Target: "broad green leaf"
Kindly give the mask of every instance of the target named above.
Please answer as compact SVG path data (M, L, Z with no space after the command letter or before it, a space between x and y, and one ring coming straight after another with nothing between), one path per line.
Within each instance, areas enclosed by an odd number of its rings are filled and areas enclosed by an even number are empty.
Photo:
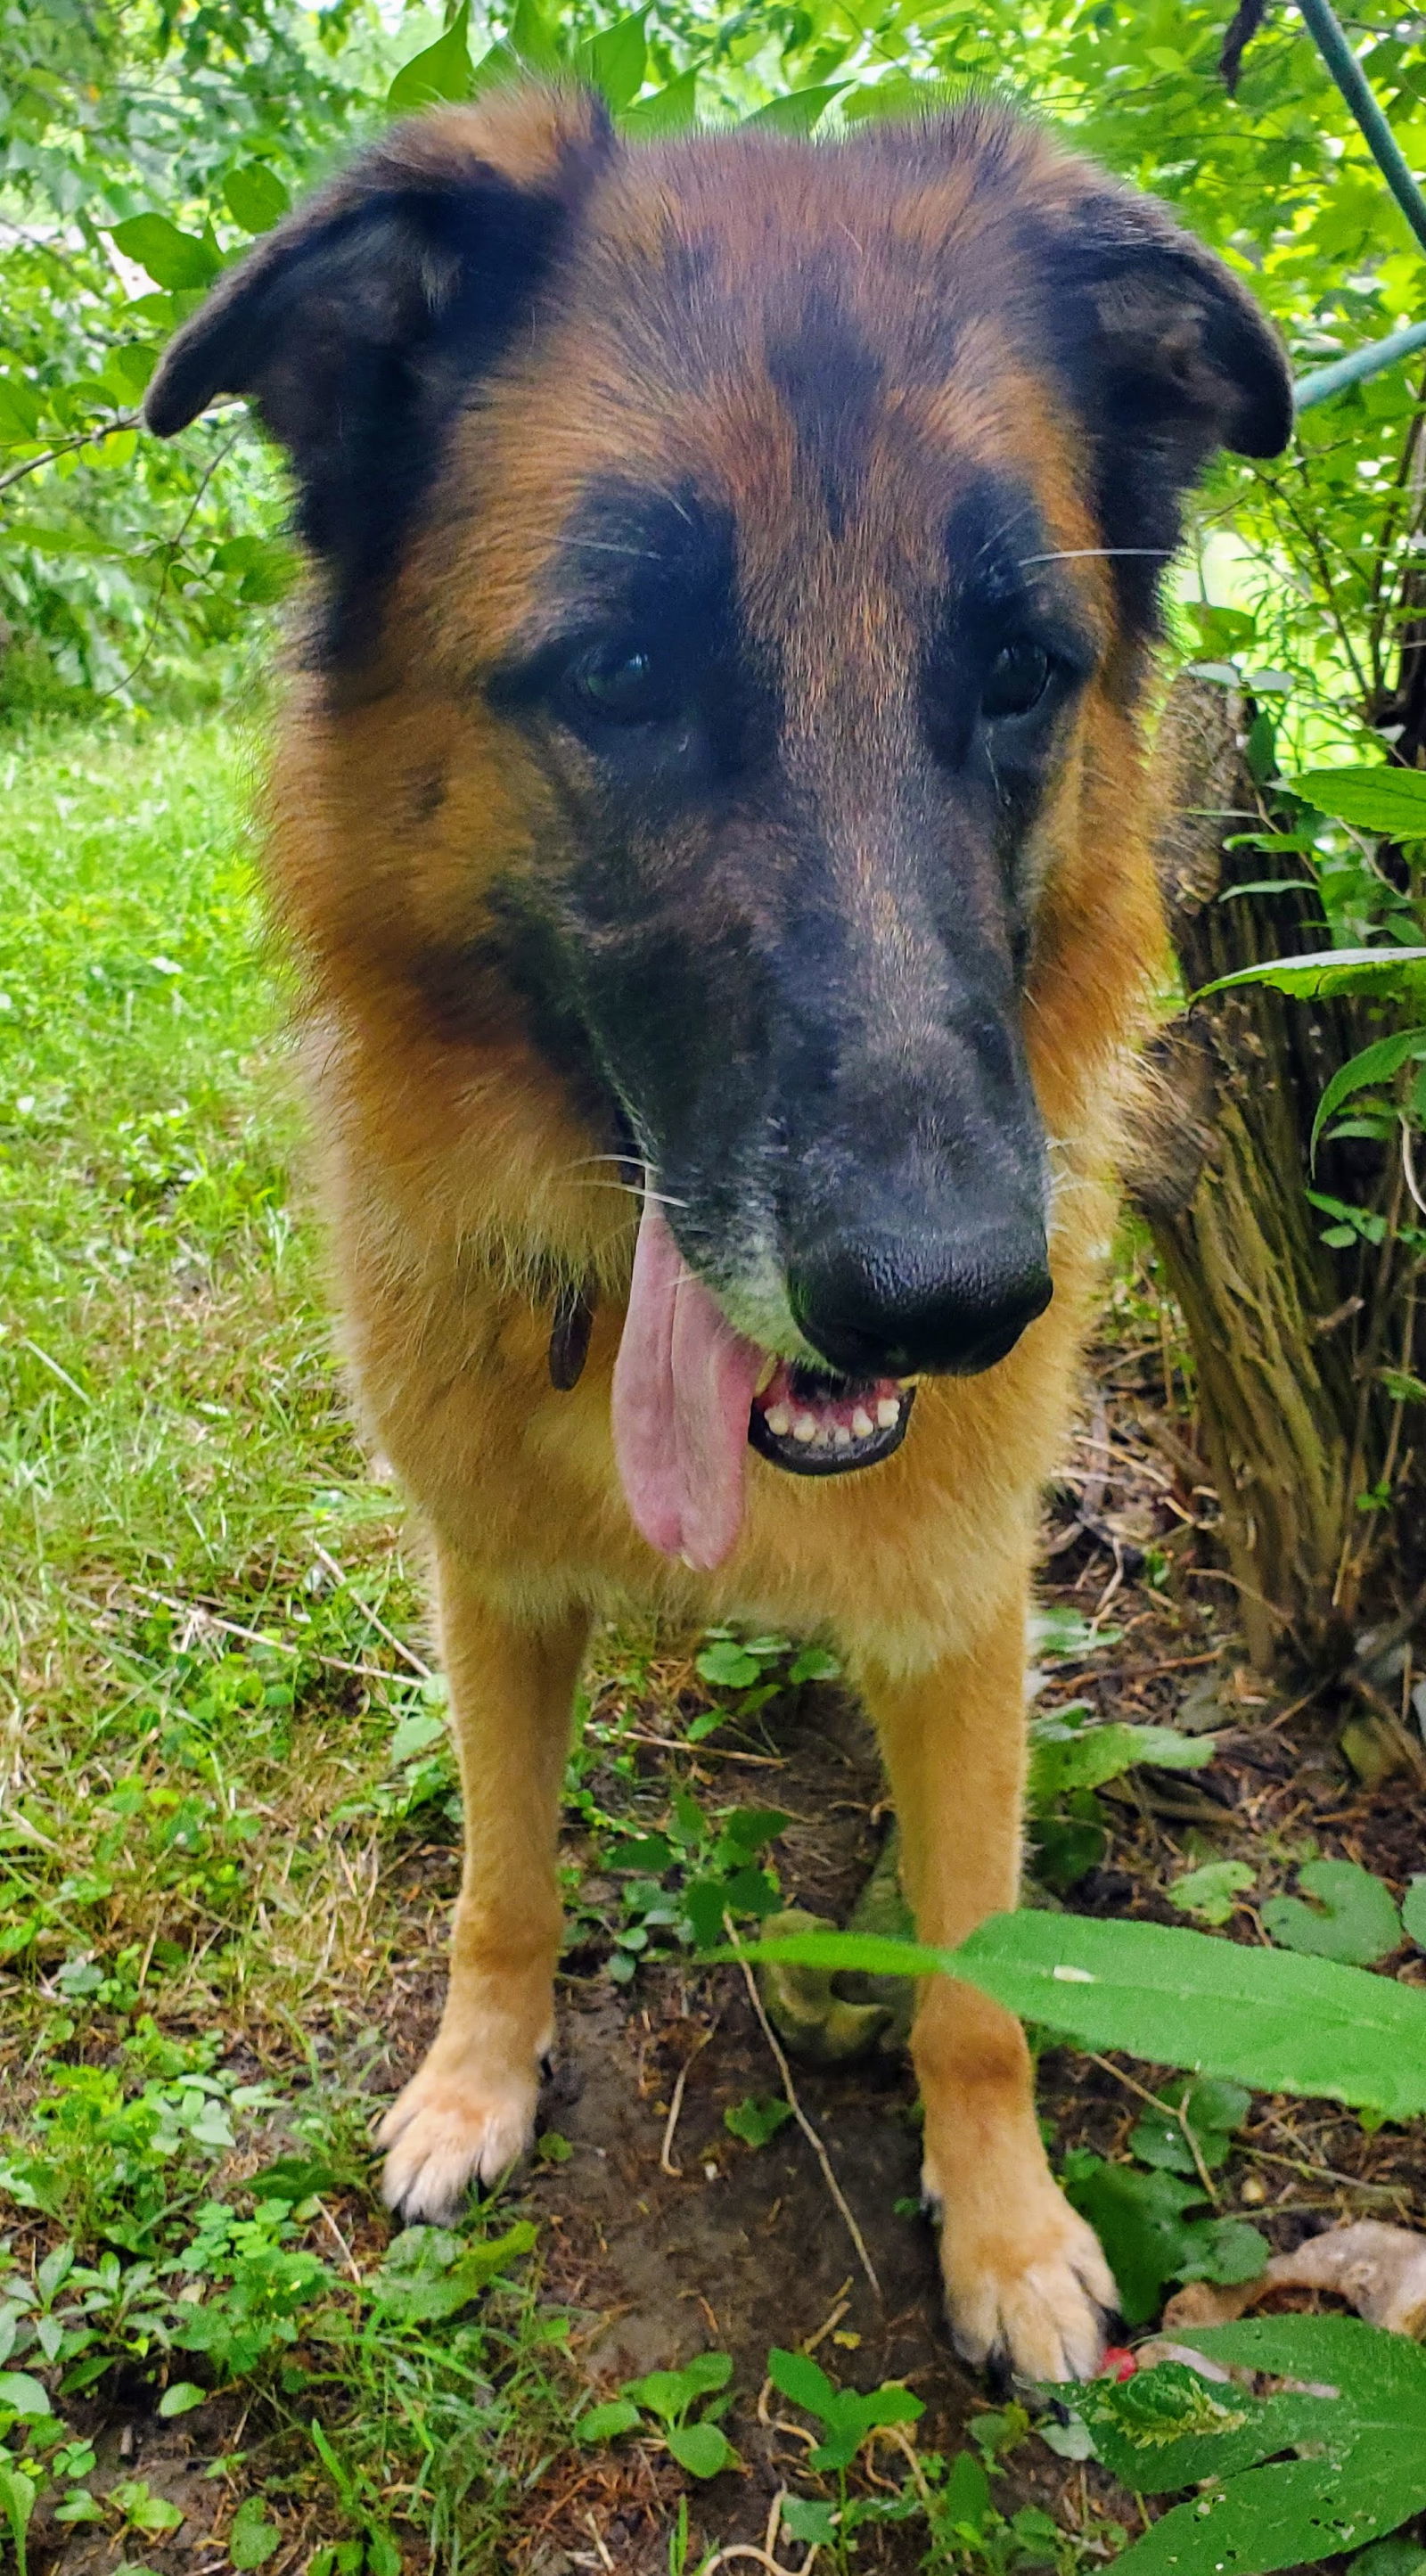
M800 2544L830 2545L836 2540L837 2508L830 2500L803 2498L789 2495L782 2505L781 2526L790 2539Z
M1381 2435L1347 2474L1339 2464L1310 2459L1254 2469L1170 2511L1115 2561L1115 2576L1221 2576L1270 2576L1273 2570L1318 2565L1328 2557L1397 2527L1426 2502L1426 2446L1410 2449Z
M208 2392L197 2384L184 2381L175 2381L170 2384L160 2400L157 2411L161 2418L174 2418L191 2411L204 2402Z
M778 2392L821 2420L826 2420L837 2393L827 2375L811 2356L774 2347L768 2354L768 2375Z
M647 6L621 17L579 46L575 56L575 67L581 78L598 88L616 115L634 100L644 79L646 55L645 24Z
M668 2428L663 2438L673 2459L690 2474L701 2479L713 2478L724 2470L738 2465L738 2455L724 2433L715 2424L700 2422L695 2424Z
M170 290L205 287L218 273L221 259L207 240L181 231L165 215L147 213L124 220L111 228L112 239L122 253L145 270L158 286Z
M684 131L693 123L697 112L697 70L691 67L660 90L643 99L637 100L625 110L621 121L625 130L636 138L653 140L665 135Z
M1339 2316L1252 2317L1229 2325L1185 2330L1183 2341L1208 2358L1276 2376L1341 2387L1359 2413L1368 2412L1426 2428L1426 2350L1409 2339L1354 2318Z
M846 83L826 83L785 93L744 119L744 130L762 130L799 138L809 135L832 100L840 95Z
M1147 2172L1082 2154L1068 2162L1064 2182L1072 2203L1096 2230L1117 2285L1122 2313L1129 2325L1142 2325L1158 2313L1166 2284L1180 2277L1194 2246L1193 2230L1183 2213L1204 2201L1202 2185L1161 2170Z
M531 2249L538 2231L532 2222L520 2221L498 2238L458 2243L454 2254L447 2256L441 2230L409 2229L396 2239L384 2264L369 2285L372 2302L399 2324L412 2325L443 2321L474 2300L497 2272Z
M1400 2120L1426 2111L1426 1992L1319 1958L1243 1945L1161 1925L1024 1911L991 1918L956 1952L849 1933L814 1933L743 1945L742 1954L822 1967L918 1976L934 1973L960 1975L1021 2016L1102 2049L1122 2049L1146 2059L1246 2083L1257 2089L1323 2096L1373 2108Z
M543 72L555 72L561 67L557 37L534 0L515 0L515 6L510 20L508 42L522 64Z
M637 2429L642 2419L637 2405L627 2398L622 2397L599 2404L580 2417L575 2427L576 2435L581 2442L591 2443L615 2439L627 2432Z
M695 1658L695 1669L701 1677L716 1687L744 1688L759 1679L762 1668L758 1659L747 1652L746 1648L732 1640L721 1640L702 1650Z
M288 190L274 172L263 162L250 162L231 171L223 182L224 199L235 222L251 235L259 235L270 229L290 210L291 200Z
M714 2351L706 2351L695 2355L681 2367L678 2374L688 2392L694 2396L715 2394L727 2387L733 2375L733 2363L730 2354Z
M474 73L469 50L470 0L464 0L451 24L434 43L410 59L397 72L387 93L387 107L398 113L412 112L442 102L462 102L472 97L474 86Z
M1418 1947L1426 1949L1426 1874L1418 1874L1411 1879L1402 1904L1402 1921L1408 1935Z
M1347 766L1337 769L1308 771L1292 781L1292 791L1318 811L1358 829L1403 840L1426 837L1426 775L1406 768Z
M672 2424L683 2413L698 2392L688 2384L681 2370L657 2370L626 2384L625 2394L643 2408L657 2416L664 2424Z
M1261 1919L1272 1940L1288 1950L1358 1966L1369 1966L1400 1947L1402 1921L1392 1897L1380 1880L1353 1862L1321 1860L1305 1864L1298 1873L1298 1885L1314 1902L1310 1905L1293 1896L1272 1897L1261 1904Z
M1316 1111L1311 1136L1311 1149L1314 1156L1323 1125L1345 1098L1366 1087L1389 1081L1405 1063L1426 1056L1426 1027L1390 1034L1358 1052L1334 1074L1324 1090Z
M0 2371L0 2406L25 2420L39 2420L50 2416L53 2411L49 2396L42 2383L31 2374L19 2371Z
M266 2514L263 2498L248 2495L239 2506L229 2533L228 2548L233 2567L240 2571L250 2571L262 2566L276 2552L281 2536L279 2525Z
M1186 2364L1169 2361L1118 2384L1106 2379L1092 2382L1076 2395L1076 2406L1093 2433L1096 2453L1110 2474L1135 2493L1161 2494L1184 2488L1210 2477L1222 2478L1253 2467L1301 2441L1322 2439L1323 2408L1335 2401L1293 2394L1262 2400L1236 2386L1212 2384Z
M1188 1770L1206 1766L1217 1749L1211 1737L1190 1737L1167 1727L1112 1723L1088 1726L1058 1737L1051 1732L1053 1720L1041 1720L1033 1727L1029 1774L1030 1803L1037 1810L1073 1790L1097 1788L1143 1762L1167 1769Z
M387 1759L393 1768L414 1758L445 1738L447 1730L444 1718L430 1711L418 1710L403 1719L393 1731Z
M1280 959L1237 970L1204 986L1194 999L1240 986L1262 984L1297 998L1330 997L1346 993L1398 996L1416 992L1426 980L1426 946L1331 949L1292 959Z

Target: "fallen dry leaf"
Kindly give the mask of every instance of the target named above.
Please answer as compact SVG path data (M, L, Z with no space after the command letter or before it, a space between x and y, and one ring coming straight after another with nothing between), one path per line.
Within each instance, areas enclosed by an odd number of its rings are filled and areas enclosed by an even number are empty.
M1371 2220L1351 2223L1307 2240L1293 2253L1271 2256L1261 2276L1249 2283L1220 2288L1204 2283L1189 2284L1165 2305L1162 2328L1169 2333L1235 2321L1274 2289L1303 2288L1327 2291L1347 2299L1364 2319L1387 2330L1417 2338L1426 2333L1426 2235Z

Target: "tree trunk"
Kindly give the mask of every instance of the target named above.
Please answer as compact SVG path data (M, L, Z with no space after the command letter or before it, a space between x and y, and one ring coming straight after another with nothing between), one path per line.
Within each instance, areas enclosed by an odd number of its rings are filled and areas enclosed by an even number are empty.
M1159 1043L1153 1095L1131 1182L1184 1315L1195 1364L1202 1438L1223 1514L1222 1533L1250 1659L1265 1672L1287 1657L1318 1672L1345 1662L1379 1513L1361 1509L1362 1492L1398 1474L1402 1408L1382 1393L1382 1362L1409 1364L1414 1318L1394 1222L1401 1186L1379 1144L1354 1141L1321 1148L1314 1178L1309 1149L1315 1109L1331 1073L1381 1029L1358 1003L1291 999L1256 984L1196 1001ZM1229 846L1236 835L1275 827L1245 752L1245 703L1210 683L1185 675L1171 693L1155 755L1163 817L1158 856L1172 934L1188 995L1237 968L1327 945L1314 888L1233 897L1269 871L1300 875L1301 862ZM1388 1221L1382 1242L1333 1251L1321 1239L1325 1220L1305 1195L1311 1185L1352 1205L1374 1202Z

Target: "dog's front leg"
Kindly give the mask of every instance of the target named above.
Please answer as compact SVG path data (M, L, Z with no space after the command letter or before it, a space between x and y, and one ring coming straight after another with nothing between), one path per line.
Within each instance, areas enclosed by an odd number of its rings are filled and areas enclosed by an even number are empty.
M1115 2287L1093 2232L1071 2209L1051 2176L1036 2120L1028 2046L1018 2020L969 1985L940 1977L922 1989L911 2043L925 2110L924 2189L942 2211L942 2264L950 2321L957 2347L974 2363L1000 2358L1026 2378L1045 2380L1089 2376L1104 2346L1101 2311L1115 2306ZM921 1941L954 1946L987 1916L1017 1904L1025 1748L1025 1600L1022 1592L994 1619L970 1653L949 1656L912 1681L863 1671L863 1690L882 1742L901 1831L903 1880Z
M388 2112L378 2134L386 2154L384 2198L411 2219L446 2219L471 2180L494 2181L532 2137L541 2058L552 2044L554 1968L562 1929L555 1866L557 1817L574 1690L590 1627L583 1613L552 1624L517 1623L490 1605L472 1571L444 1547L436 1553L439 1621L463 1797L465 1846L462 1888L455 1912L448 1993L439 2032L421 2067Z

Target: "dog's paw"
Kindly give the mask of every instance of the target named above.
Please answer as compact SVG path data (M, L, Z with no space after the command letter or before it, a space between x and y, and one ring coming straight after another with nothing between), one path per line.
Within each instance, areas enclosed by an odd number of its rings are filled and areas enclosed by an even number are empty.
M1096 2235L1048 2179L1030 2207L989 2221L984 2210L971 2225L947 2208L942 2221L941 2258L949 2324L957 2351L976 2367L1007 2367L1014 2376L1033 2381L1087 2380L1099 2369L1105 2346L1105 2319L1117 2310L1117 2289ZM925 2192L934 2204L940 2197L929 2180Z
M533 2138L538 2080L533 2060L526 2075L510 2067L498 2073L477 2068L467 2076L426 2062L393 2103L377 2131L377 2144L387 2149L381 2190L386 2204L410 2221L444 2222L453 2217L468 2186L475 2181L493 2185L529 2146Z

